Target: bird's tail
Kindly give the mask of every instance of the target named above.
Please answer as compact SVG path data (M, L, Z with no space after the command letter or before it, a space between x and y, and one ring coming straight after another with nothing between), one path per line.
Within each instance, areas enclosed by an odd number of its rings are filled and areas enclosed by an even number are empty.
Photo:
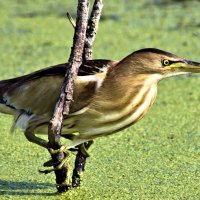
M7 80L2 80L4 81L0 81L0 103L4 102L3 101L3 95L7 88L8 88L8 84L9 84Z
M2 80L4 81L0 81L0 113L11 114L13 114L13 109L11 107L7 106L6 107L6 103L3 97L3 95L9 88L12 83L12 82L9 81L11 80Z

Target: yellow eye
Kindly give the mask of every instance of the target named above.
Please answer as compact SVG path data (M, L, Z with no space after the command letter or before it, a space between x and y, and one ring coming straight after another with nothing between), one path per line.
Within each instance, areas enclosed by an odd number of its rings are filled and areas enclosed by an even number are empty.
M170 61L168 59L164 59L162 62L163 65L165 66L169 66L170 65Z
M169 66L170 65L170 61L168 59L164 59L162 62L163 65L165 66Z

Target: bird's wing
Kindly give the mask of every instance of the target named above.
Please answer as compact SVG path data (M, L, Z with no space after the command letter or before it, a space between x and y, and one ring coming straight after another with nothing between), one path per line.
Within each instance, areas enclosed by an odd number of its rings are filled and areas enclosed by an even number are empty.
M48 115L50 116L57 100L59 95L61 86L63 82L65 73L66 72L67 64L58 65L43 69L21 77L10 79L4 81L0 81L0 105L5 105L10 109L23 111L27 113L39 115ZM96 73L101 73L102 69L111 66L115 65L116 62L107 60L92 60L84 63L80 68L78 74L79 77L85 77L88 75L92 75L88 77L93 77ZM83 79L78 78L78 83L76 83L77 87L82 91L83 87L78 85L84 85L84 93L94 93L95 84L95 79L89 79L85 78ZM79 106L75 106L78 110L83 104ZM0 107L1 112L1 106Z

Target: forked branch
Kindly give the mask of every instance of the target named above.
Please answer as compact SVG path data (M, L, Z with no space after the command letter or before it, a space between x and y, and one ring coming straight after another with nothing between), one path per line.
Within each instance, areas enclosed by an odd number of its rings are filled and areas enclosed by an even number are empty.
M60 149L61 147L60 139L63 119L63 115L69 114L69 109L71 101L72 102L74 81L77 75L78 69L82 62L82 58L83 50L85 42L87 25L88 20L89 4L89 0L78 0L77 17L76 25L74 34L73 45L68 63L68 65L63 85L61 89L61 93L55 107L52 119L50 120L48 132L49 142L49 147L55 150ZM69 176L67 176L68 170L66 164L60 169L55 171L57 187L60 192L67 190L70 186ZM63 151L54 155L51 155L53 163L61 163L65 159L66 155Z

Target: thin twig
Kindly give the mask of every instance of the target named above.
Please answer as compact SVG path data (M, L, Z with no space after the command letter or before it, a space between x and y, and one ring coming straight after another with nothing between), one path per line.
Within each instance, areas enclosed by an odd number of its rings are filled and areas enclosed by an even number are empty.
M84 49L83 59L86 60L91 60L92 58L92 48L93 42L94 42L98 27L101 14L101 13L103 6L103 0L95 0L91 14L90 18L88 22L88 26L86 34L86 39Z
M66 14L68 19L75 30L75 28L76 24L74 20L70 14L69 13L68 11Z

